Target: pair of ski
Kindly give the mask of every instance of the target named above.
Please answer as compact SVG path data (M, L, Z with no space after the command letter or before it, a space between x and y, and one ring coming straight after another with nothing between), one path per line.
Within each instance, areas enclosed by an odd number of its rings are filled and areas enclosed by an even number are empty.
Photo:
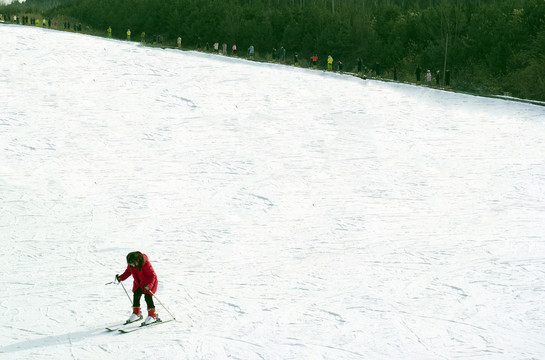
M165 321L158 319L156 321L146 325L142 324L144 323L140 323L137 321L142 319L141 318L137 320L129 323L126 323L119 325L108 327L106 327L106 330L110 332L117 331L121 333L128 333L147 328L166 323L171 321L175 319L163 320Z

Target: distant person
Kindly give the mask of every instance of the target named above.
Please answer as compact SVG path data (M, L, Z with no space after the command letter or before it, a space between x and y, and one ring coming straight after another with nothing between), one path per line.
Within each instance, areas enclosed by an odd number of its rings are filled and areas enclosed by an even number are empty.
M272 50L272 62L275 63L277 58L277 50L278 49L274 48Z
M183 38L179 37L177 39L177 45L178 49L181 49L182 45L182 39Z
M222 45L222 53L223 55L227 55L227 45L228 44L224 43Z
M416 77L416 81L417 85L420 85L421 83L421 70L419 66L417 66L415 73Z
M108 37L111 38L112 36L112 29L110 26L107 30L108 34Z
M426 77L426 81L428 86L431 86L432 85L431 81L432 81L431 71L429 70L427 70Z
M215 42L213 46L214 48L214 52L217 53L219 52L219 43L217 42Z
M378 60L375 64L375 76L376 78L380 78L380 63Z
M363 63L361 58L358 58L357 65L357 75L361 77L363 73Z
M339 60L337 64L338 68L338 70L341 74L343 71L343 65L342 61Z
M232 49L232 54L233 56L237 56L237 48L236 44L233 44Z
M440 71L438 70L437 69L435 77L436 83L436 87L440 87Z
M333 59L331 55L328 55L327 62L327 69L328 71L332 71L332 69Z
M120 282L125 280L132 275L133 277L133 312L126 323L130 323L142 319L140 304L141 296L144 295L147 306L148 314L147 318L144 320L143 325L147 325L156 321L160 321L155 310L153 298L158 286L158 281L157 276L149 260L147 255L137 251L128 253L126 257L127 268L121 275L117 274L114 278Z
M445 87L446 89L450 89L450 70L447 69L445 73Z
M280 50L280 61L283 65L285 63L285 59L286 51L284 47L281 47Z
M129 28L126 33L127 37L127 40L130 41L131 39L131 31Z
M249 55L249 59L252 60L253 60L254 56L254 50L255 50L253 45L249 45L251 46L248 48Z
M311 62L313 69L316 69L317 68L317 64L318 58L317 54L314 54L311 58Z
M294 66L299 66L299 56L297 52L295 52L294 55Z

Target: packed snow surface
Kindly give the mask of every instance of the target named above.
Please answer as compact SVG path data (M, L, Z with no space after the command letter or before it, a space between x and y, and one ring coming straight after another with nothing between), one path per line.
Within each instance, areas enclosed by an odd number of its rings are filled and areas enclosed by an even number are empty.
M143 47L139 44L29 27L0 24L0 289L0 359L503 359L545 359L545 107L460 94L402 84L366 81L347 75L249 61L201 53ZM126 268L125 254L136 249L148 255L159 277L156 306L160 317L177 321L129 334L105 332L105 327L127 319L132 306L121 285L108 284ZM130 293L132 281L123 283Z

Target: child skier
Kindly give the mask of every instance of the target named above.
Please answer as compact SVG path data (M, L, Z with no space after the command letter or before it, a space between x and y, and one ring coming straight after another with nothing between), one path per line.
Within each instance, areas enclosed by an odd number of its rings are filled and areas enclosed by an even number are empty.
M157 290L158 282L156 274L151 264L148 259L147 255L137 251L127 254L126 259L128 265L124 273L115 275L117 281L125 281L129 276L133 275L133 312L127 321L127 323L133 322L142 319L140 308L140 300L142 295L144 295L147 306L148 314L147 318L144 320L143 325L147 325L156 321L160 321L157 316L153 299L153 296Z

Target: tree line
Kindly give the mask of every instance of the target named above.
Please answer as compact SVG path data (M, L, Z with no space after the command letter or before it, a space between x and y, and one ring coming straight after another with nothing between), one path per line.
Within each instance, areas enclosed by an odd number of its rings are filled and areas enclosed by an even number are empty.
M0 8L0 12L38 12L50 18L69 17L105 34L107 28L111 26L113 37L124 38L128 28L135 34L142 33L160 35L166 43L175 44L178 37L182 37L184 47L196 47L199 42L236 44L239 49L246 49L251 45L255 46L257 59L270 59L273 48L285 47L288 54L298 53L302 61L317 53L323 66L328 55L342 61L346 71L355 70L358 59L362 60L368 69L378 69L378 75L386 78L391 77L391 69L395 67L399 81L415 82L415 67L434 72L449 69L451 74L451 85L457 89L480 94L501 94L508 92L518 97L545 101L545 1L541 0L204 0L29 0Z

